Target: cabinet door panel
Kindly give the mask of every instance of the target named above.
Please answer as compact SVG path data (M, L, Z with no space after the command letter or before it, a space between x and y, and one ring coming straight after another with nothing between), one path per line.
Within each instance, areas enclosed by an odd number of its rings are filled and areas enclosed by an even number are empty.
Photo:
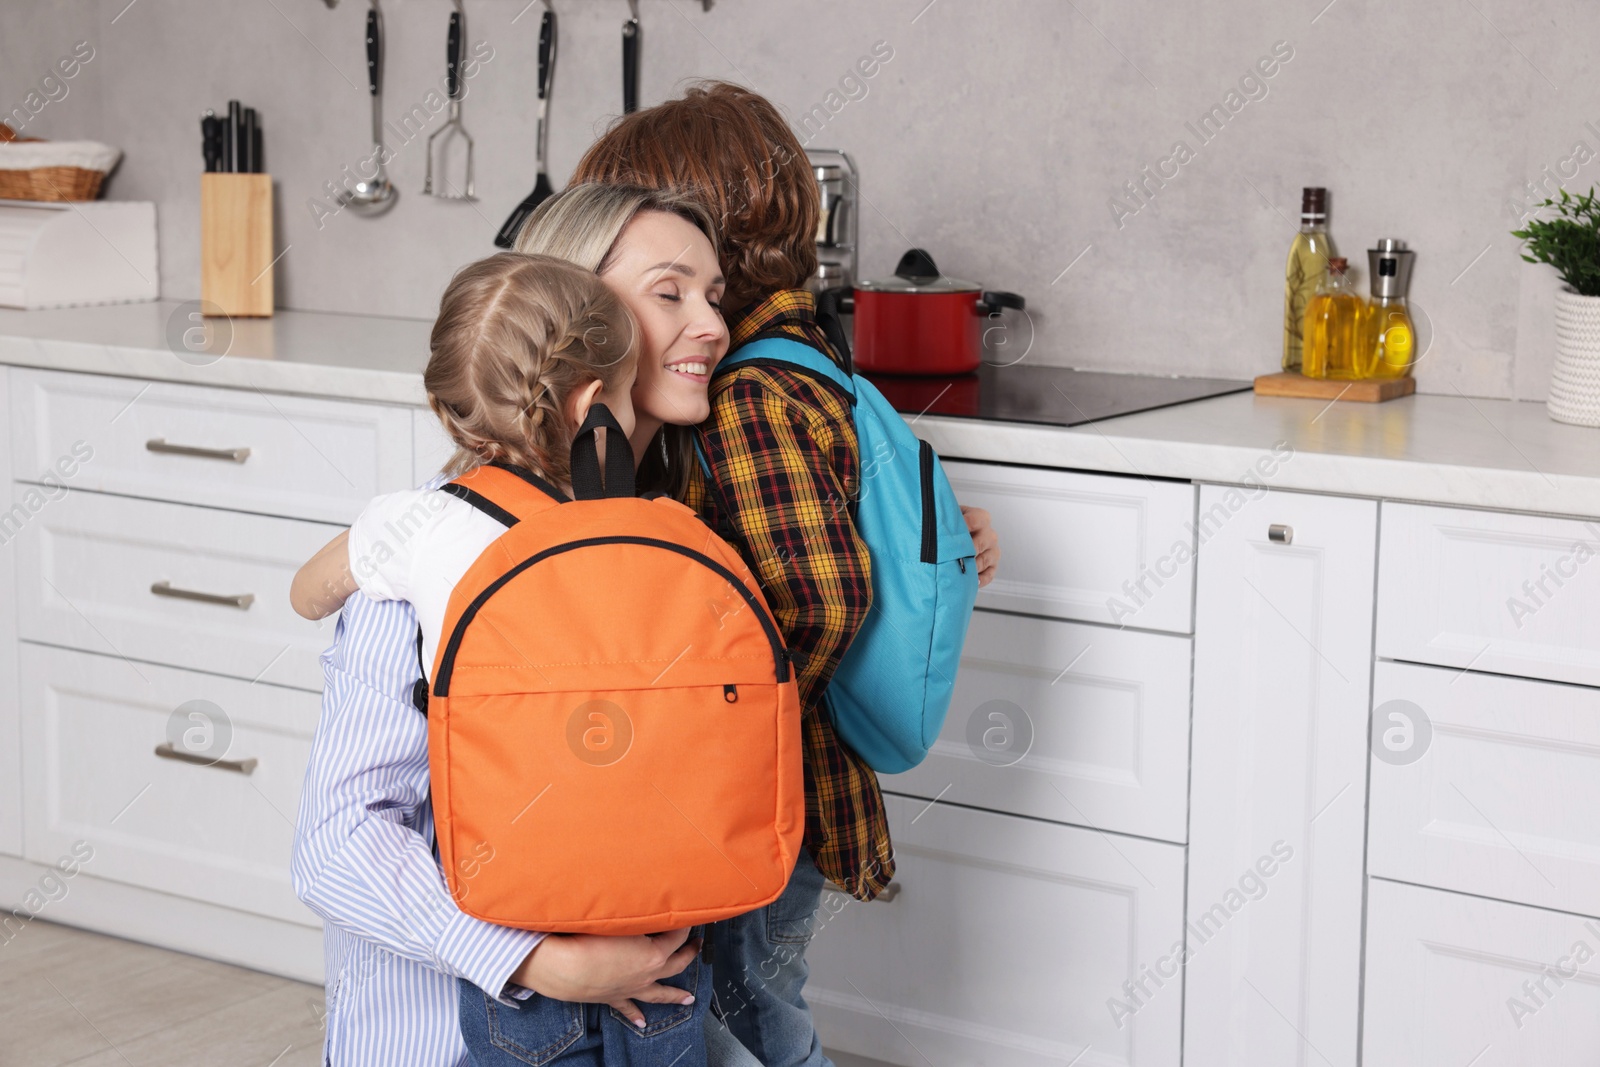
M1387 720L1389 701L1407 701L1427 717L1428 735L1421 757L1397 766L1373 757L1368 869L1374 875L1600 917L1600 741L1600 690L1406 664L1378 663L1373 701L1379 729L1406 729L1404 720ZM1413 720L1417 712L1401 707L1400 713ZM1421 741L1413 724L1410 742Z
M1228 1067L1239 1064L1354 1064L1357 1055L1368 719L1376 508L1374 502L1265 491L1213 531L1201 547L1197 603L1188 912L1190 953L1185 1014L1185 1062L1188 1067ZM1201 492L1202 513L1224 490L1207 486ZM1272 526L1288 527L1276 541L1268 535Z
M320 702L315 694L31 644L22 658L23 728L28 859L53 864L81 839L91 843L95 857L84 869L93 875L308 925L319 922L295 897L290 882L290 863L296 814ZM207 730L208 723L190 717L191 701L208 701L209 738L197 734L192 748L205 751L231 729L231 741L220 755L230 761L256 760L247 775L222 764L202 766L156 755L157 747L171 743L172 716L179 711L182 730Z
M0 853L18 855L22 853L22 799L17 667L17 601L16 592L17 552L16 540L20 532L20 525L32 520L30 515L12 512L15 504L14 485L10 478L10 449L6 434L0 434L0 597ZM0 411L9 411L8 392L10 370L0 366Z
M896 899L862 904L836 893L825 893L807 955L811 975L804 990L827 1046L901 1065L938 1063L1058 1067L1069 1062L1177 1067L1182 984L1175 947L1182 949L1182 847L892 796L887 799L898 864ZM1144 992L1130 995L1123 986L1133 980L1144 981ZM1145 974L1156 969L1171 972L1160 984Z
M1002 539L1006 562L993 583L979 594L979 605L990 608L1179 633L1191 633L1195 491L1193 485L1136 478L947 461L945 467L960 502L989 509Z
M1388 658L1589 685L1600 685L1600 563L1600 525L1572 520L1463 509L1384 503L1380 573L1382 593L1378 613L1378 655Z
M1364 1067L1429 1067L1446 1064L1479 1067L1591 1067L1600 1055L1600 923L1561 913L1373 879L1369 891L1363 1054Z
M979 611L971 624L947 721L927 760L909 772L880 778L885 790L1177 842L1185 840L1189 751L1190 643L1189 638Z
M11 407L15 478L34 481L64 458L81 460L68 482L72 487L272 515L350 523L372 496L410 486L413 468L411 411L405 408L32 369L13 371ZM160 450L174 447L221 451L221 457Z
M433 412L427 408L413 411L413 454L415 458L413 477L414 484L421 485L439 473L445 464L454 454L456 447Z
M289 585L296 570L340 530L337 526L84 492L70 492L35 516L18 541L23 636L44 642L319 691L324 683L318 656L333 638L332 620L312 624L295 614L289 603ZM253 598L232 603L201 602L176 593Z

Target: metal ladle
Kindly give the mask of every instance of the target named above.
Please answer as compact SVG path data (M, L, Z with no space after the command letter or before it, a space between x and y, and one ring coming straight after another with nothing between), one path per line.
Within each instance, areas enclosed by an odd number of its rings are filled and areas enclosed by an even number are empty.
M399 191L387 178L384 166L385 147L383 140L381 89L383 53L382 18L378 0L371 0L366 31L367 64L372 105L372 134L376 171L372 178L360 178L342 197L343 203L362 215L378 215L393 207Z

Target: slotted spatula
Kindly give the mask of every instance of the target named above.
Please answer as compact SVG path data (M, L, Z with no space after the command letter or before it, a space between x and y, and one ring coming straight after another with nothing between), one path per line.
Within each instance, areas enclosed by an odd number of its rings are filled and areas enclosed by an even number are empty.
M546 156L548 97L556 54L556 34L555 15L549 0L545 0L546 9L541 19L538 58L538 73L537 92L539 101L536 135L536 159L538 169L534 188L514 209L495 237L494 243L498 248L508 249L514 247L518 234L535 209L555 193L548 176Z

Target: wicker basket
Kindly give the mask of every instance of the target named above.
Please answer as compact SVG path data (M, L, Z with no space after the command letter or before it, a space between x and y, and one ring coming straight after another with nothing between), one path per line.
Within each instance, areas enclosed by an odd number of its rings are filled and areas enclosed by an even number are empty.
M19 140L0 143L0 199L43 201L71 201L96 199L106 174L117 164L121 154L119 150L96 142L57 142Z

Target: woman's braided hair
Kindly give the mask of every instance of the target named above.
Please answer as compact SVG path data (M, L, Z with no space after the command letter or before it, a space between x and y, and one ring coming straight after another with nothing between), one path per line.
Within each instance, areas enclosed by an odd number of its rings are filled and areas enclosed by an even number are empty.
M637 329L627 309L595 274L555 257L510 252L497 254L462 267L446 289L430 339L430 359L423 378L431 406L458 448L444 472L454 476L487 462L501 461L528 469L556 484L569 482L573 430L564 412L571 392L599 379L606 394L626 386L634 369Z

